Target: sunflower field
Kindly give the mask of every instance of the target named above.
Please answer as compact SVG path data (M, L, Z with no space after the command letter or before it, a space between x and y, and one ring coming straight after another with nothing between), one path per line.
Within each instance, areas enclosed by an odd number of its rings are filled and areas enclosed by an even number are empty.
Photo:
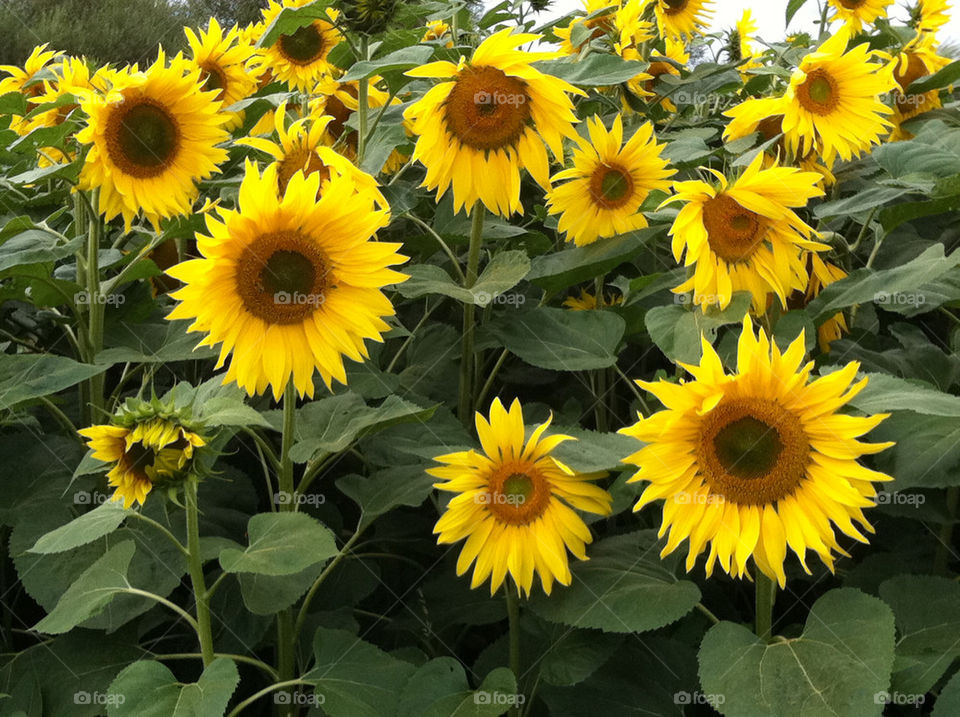
M733 28L716 24L707 0L586 0L583 9L559 18L544 0L474 3L444 0L268 0L257 23L242 27L210 20L136 66L67 55L41 41L21 64L0 67L0 715L437 717L678 715L779 716L960 715L960 214L960 62L944 36L950 17L946 0L820 0L818 23L785 38L766 36L748 10ZM788 25L816 0L789 0L778 12Z

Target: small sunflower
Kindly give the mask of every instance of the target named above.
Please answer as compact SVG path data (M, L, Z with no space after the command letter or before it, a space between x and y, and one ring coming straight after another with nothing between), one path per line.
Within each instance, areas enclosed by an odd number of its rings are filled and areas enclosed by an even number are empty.
M660 536L670 534L661 555L671 554L685 538L689 540L686 568L689 572L709 543L705 574L711 576L716 561L730 576L746 576L751 555L758 571L785 586L784 563L788 547L795 552L807 574L806 551L812 549L832 572L835 552L847 555L837 542L834 526L857 541L868 542L858 528L873 532L862 511L874 505L875 482L892 480L889 476L860 466L858 457L883 451L890 443L863 443L856 440L877 426L888 414L860 417L837 413L868 383L866 378L851 386L860 365L854 361L835 373L810 381L813 362L803 365L805 349L803 333L782 353L761 329L755 337L752 322L746 317L739 342L736 373L728 376L709 341L702 339L703 357L699 365L682 365L695 379L684 384L636 382L657 397L667 408L620 431L647 444L624 461L640 468L628 482L648 481L634 511L657 499L665 499Z
M916 5L914 6L910 24L915 28L918 34L937 33L939 29L950 21L950 13L951 7L948 0L918 0Z
M758 26L752 16L751 10L746 9L736 25L735 36L736 43L735 52L730 53L733 58L740 61L739 70L742 73L763 66L757 59L758 53L754 46L752 37L757 30Z
M822 259L815 253L809 253L810 263L809 282L805 297L805 303L809 303L827 286L847 276L846 272L839 267ZM826 320L817 327L819 349L825 353L830 352L830 344L849 330L843 313L839 312Z
M197 247L203 258L183 262L166 273L186 285L171 295L180 302L167 317L171 319L195 319L188 330L208 333L200 345L221 344L217 369L233 354L223 383L235 381L251 395L260 395L269 385L278 401L291 377L299 394L314 396L313 374L316 369L329 389L333 379L346 384L343 355L360 362L368 356L365 340L379 341L389 327L383 318L395 314L391 303L381 290L384 286L405 281L407 276L388 268L407 260L395 252L402 245L371 241L377 231L389 222L386 210L373 211L369 196L358 191L349 177L333 177L320 193L321 173L297 173L289 180L284 195L278 195L278 164L271 164L262 174L248 161L239 194L239 211L219 209L220 220L206 215L209 236L197 235Z
M329 52L342 40L342 36L333 23L337 20L337 11L329 9L327 13L328 20L318 19L297 29L294 33L280 36L272 45L258 49L248 64L250 70L259 75L268 73L271 80L285 82L291 89L309 92L326 75L333 74L334 68L328 61ZM262 11L264 29L268 27L285 8L300 8L314 0L270 0L268 7Z
M653 23L643 18L644 17L651 0L628 0L618 8L614 16L614 25L620 47L639 47L657 36L656 29Z
M656 18L661 37L673 39L680 39L691 38L701 34L708 22L712 13L710 0L653 0Z
M619 305L623 303L623 297L618 295L601 295L599 301L597 295L593 294L586 290L581 289L579 293L579 297L570 296L565 299L562 305L567 308L575 311L596 310Z
M893 0L828 0L829 5L836 11L831 17L831 21L840 20L849 26L853 32L860 32L865 24L871 25L879 18L886 18L888 5L892 4Z
M44 80L52 77L48 69L49 64L59 53L54 50L46 50L47 43L35 47L25 62L22 68L15 65L0 65L0 72L5 72L9 75L0 80L0 96L10 93L22 93L27 100L27 107L28 111L35 105L40 104L39 96L45 92ZM10 128L20 134L25 134L30 131L23 117L14 115L11 120Z
M575 18L564 27L555 27L552 32L560 42L560 53L567 55L577 55L590 40L601 38L614 27L614 13L617 9L618 3L607 0L583 0L583 4L585 16ZM590 32L583 37L580 42L574 44L574 32L579 33L576 26L581 26Z
M579 247L603 238L646 227L648 223L640 209L650 192L656 190L669 191L670 183L667 179L676 173L660 155L665 145L657 144L651 122L643 123L624 146L622 120L618 113L613 123L612 131L607 131L599 116L588 121L590 140L577 137L579 148L574 150L572 168L564 170L551 177L551 181L571 180L553 188L547 195L548 214L561 214L557 228Z
M184 28L191 51L191 59L188 66L199 69L201 81L205 90L217 90L216 98L225 108L248 97L257 90L257 78L246 71L245 64L253 53L250 44L240 42L240 30L235 26L224 34L216 18L210 18L207 30L199 30L199 36L190 28ZM228 112L229 121L225 125L225 129L232 130L240 126L244 116L242 112Z
M562 442L575 439L564 435L543 436L551 420L538 426L526 442L521 404L515 399L508 412L498 398L491 405L489 423L480 413L476 413L476 427L484 453L471 450L439 456L434 460L445 465L427 470L429 474L444 481L434 485L438 489L456 493L434 528L439 544L454 543L467 538L457 562L457 575L463 575L476 560L470 588L476 588L489 578L491 595L500 587L509 571L519 590L530 596L535 572L539 576L544 592L550 594L554 581L567 586L571 581L567 550L581 560L586 560L585 545L593 541L590 530L573 509L604 515L611 513L612 499L608 492L590 482L604 477L606 473L576 473L549 454Z
M78 431L88 442L93 458L106 463L114 464L107 475L109 484L115 488L112 500L122 500L125 509L136 503L143 504L147 496L155 486L172 483L183 478L194 456L194 449L205 445L204 439L197 433L188 429L173 419L157 416L136 421L121 419L116 423L92 426Z
M285 126L286 106L284 101L277 109L275 115L275 128L279 142L274 142L261 137L254 137L237 140L238 144L249 146L264 152L273 157L277 164L278 194L283 195L291 178L299 171L306 174L319 173L321 194L331 179L338 177L347 177L359 192L366 192L379 208L390 209L373 177L357 168L352 162L323 143L326 127L333 118L329 116L311 116L294 121L289 128Z
M454 43L450 26L441 20L434 20L426 23L426 30L420 42L442 41L445 48L453 48Z
M384 31L396 13L398 0L339 0L337 5L342 15L342 20L347 27L353 31L365 34L376 34Z
M229 137L222 127L225 120L214 92L201 90L199 69L189 69L181 55L176 56L166 68L163 52L146 72L117 73L113 75L114 85L105 96L88 94L81 103L89 122L76 136L78 141L91 145L79 178L80 189L100 188L99 209L108 221L122 213L127 230L140 210L156 227L161 219L188 213L198 192L196 183L218 171L217 165L226 159L228 153L217 145Z
M892 125L885 117L893 111L880 101L880 97L894 86L889 72L871 61L873 54L865 42L845 53L850 35L849 27L845 26L816 50L804 57L791 79L785 97L783 128L788 143L795 154L802 154L821 143L824 159L829 165L837 154L844 159L851 159L879 141Z
M675 195L662 203L685 202L671 228L673 254L677 262L686 253L685 265L693 268L692 276L672 291L679 294L694 290L694 304L727 306L736 291L750 291L756 312L766 310L768 294L772 292L786 305L786 298L792 291L806 289L808 276L801 254L802 249L823 250L828 246L809 239L815 232L791 209L805 206L810 198L824 195L818 185L821 175L775 164L763 170L764 155L760 153L738 179L730 183L723 175L711 170L719 182L718 188L698 180L674 182Z
M902 123L918 115L942 106L939 90L933 90L923 93L909 93L909 87L913 82L936 72L951 63L950 58L941 56L937 53L937 42L933 34L919 34L906 45L901 53L892 60L893 75L897 85L894 95L894 114L892 120L896 127L892 139L908 139L913 136L901 127Z
M684 43L679 40L665 39L663 52L657 51L650 52L649 65L646 71L628 81L627 86L630 92L639 97L646 98L657 98L655 90L657 79L664 75L681 76L681 70L689 61L689 53L686 52ZM615 49L624 60L640 60L644 59L635 48L621 48L619 46ZM653 102L658 102L668 111L675 112L678 108L667 96Z

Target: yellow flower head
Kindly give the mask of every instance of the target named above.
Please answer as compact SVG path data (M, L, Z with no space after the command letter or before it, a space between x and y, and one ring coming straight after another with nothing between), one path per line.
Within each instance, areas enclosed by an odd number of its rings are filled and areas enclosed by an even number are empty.
M811 548L832 571L835 551L846 555L837 542L834 526L857 541L868 542L859 528L874 532L861 511L875 504L875 482L892 480L889 476L860 466L858 457L883 451L890 443L864 443L856 440L885 420L887 414L862 417L837 413L868 383L866 378L852 385L860 364L853 362L838 371L811 381L812 362L803 364L805 350L803 332L783 354L761 329L756 336L748 316L739 340L736 374L726 375L717 353L706 339L702 339L703 355L699 365L682 365L694 380L682 383L636 381L663 403L665 409L619 431L647 444L623 461L640 467L629 482L647 481L634 511L657 499L664 499L660 536L670 534L661 555L671 554L685 538L689 540L686 568L689 572L707 546L706 575L711 575L716 562L733 577L747 576L750 557L760 572L785 586L784 563L788 546L795 552L807 574L806 551Z
M194 455L194 448L205 446L204 438L172 419L155 416L132 423L97 425L77 431L86 438L96 460L114 464L108 473L109 484L116 489L111 500L122 500L126 509L136 502L142 505L154 486L175 481L183 477Z
M10 75L0 80L0 96L13 92L21 92L29 99L33 99L44 91L42 72L59 53L54 50L46 50L47 43L35 47L22 68L15 65L0 65L0 70Z
M188 213L198 192L197 182L219 171L217 165L226 159L227 151L217 146L229 137L222 127L227 118L221 113L215 92L201 90L199 69L190 69L181 54L172 59L168 68L162 51L156 62L145 72L112 73L113 86L106 95L88 94L81 103L89 118L87 126L77 133L77 141L91 145L80 175L80 189L100 189L99 208L108 221L121 213L128 229L140 210L156 227L161 219Z
M854 32L860 32L865 24L872 25L877 18L886 17L888 7L894 0L828 0L829 4L835 11L830 20L841 20Z
M657 36L653 23L644 19L644 15L650 3L649 0L626 0L614 14L614 23L618 39L618 44L623 47L633 46L637 47Z
M800 253L802 249L823 250L829 247L809 239L814 232L792 209L805 206L810 198L822 195L819 174L776 164L763 170L764 155L760 153L740 177L731 183L720 173L707 169L718 179L719 187L697 180L673 183L676 194L663 203L684 202L671 228L673 255L678 262L686 254L685 265L694 269L690 278L673 290L676 294L694 290L694 304L728 306L734 292L750 291L756 312L766 310L768 294L775 293L785 307L787 294L807 286L807 272Z
M223 383L236 382L251 395L260 395L269 385L278 400L291 379L300 395L314 395L313 373L318 370L328 389L334 379L346 384L343 355L359 362L368 357L365 340L381 341L381 335L391 328L382 318L394 315L393 305L380 289L406 280L407 276L388 268L407 260L396 253L400 244L372 241L376 232L389 222L386 210L373 210L369 195L358 191L350 176L331 177L321 193L321 174L297 172L288 182L284 195L278 195L278 164L272 164L261 174L249 160L239 194L239 212L218 208L220 219L205 215L209 236L197 235L197 247L203 258L185 261L166 272L186 285L170 295L180 302L167 317L171 319L195 319L188 330L208 333L200 345L221 344L217 369L233 354Z
M656 190L668 191L671 183L666 180L675 173L660 154L665 145L657 144L651 123L642 124L624 146L621 115L617 115L609 133L598 116L588 121L590 140L577 137L578 149L574 149L573 166L551 177L551 181L570 180L550 191L546 197L549 214L561 214L557 228L579 247L603 238L646 227L649 223L639 209L650 192Z
M612 499L608 492L590 482L604 477L606 473L577 473L550 455L557 445L574 438L563 435L543 436L551 420L536 427L526 442L522 409L518 400L514 400L508 413L498 398L491 405L489 423L480 413L476 413L476 427L483 453L471 450L439 456L434 460L445 465L427 470L429 474L442 480L435 488L455 493L434 529L440 544L454 543L467 538L457 562L457 575L463 575L476 560L470 588L476 588L489 578L491 596L500 586L509 572L519 589L529 596L533 583L534 573L538 574L544 591L549 595L555 581L568 586L571 580L567 551L582 560L587 559L584 546L592 541L590 530L573 509L604 515L611 513Z
M601 309L622 304L624 298L618 295L610 297L601 294L599 301L597 296L582 288L579 293L579 297L570 296L565 299L562 305L567 308L577 311L592 310Z
M435 20L427 23L425 32L420 42L439 41L444 40L444 47L451 48L454 46L451 29L449 25L441 20Z
M923 93L909 93L909 86L915 81L938 71L950 63L950 58L941 56L937 52L937 42L934 34L919 34L904 46L903 51L892 60L891 67L897 85L894 95L894 114L892 119L896 128L892 139L908 139L913 136L901 127L902 123L915 116L942 106L939 90L933 90Z
M845 271L832 263L826 262L815 253L811 252L808 256L810 260L810 275L804 303L809 303L827 286L847 276ZM825 353L830 352L830 344L849 330L843 313L839 312L826 320L817 327L819 349Z
M483 40L468 63L462 57L458 65L443 61L431 63L406 73L415 77L435 77L444 79L405 111L405 117L413 121L412 131L418 137L413 157L427 167L423 186L436 191L438 201L452 184L455 212L465 206L468 214L478 199L493 213L506 216L522 210L520 199L520 168L526 168L543 189L549 189L549 162L544 144L548 145L556 158L562 157L562 138L575 136L573 105L566 93L584 93L566 82L536 70L530 63L556 57L555 52L527 52L516 49L519 45L537 40L541 36L527 33L512 34L508 28Z
M661 37L672 39L682 39L691 38L702 33L703 29L708 23L712 13L710 0L646 0L655 2L654 9Z
M948 0L916 0L914 24L918 34L937 33L941 27L949 22L951 7Z
M614 11L618 12L617 7L618 3L607 0L583 0L585 16L575 18L564 27L555 27L552 32L560 41L560 50L562 54L571 55L577 55L585 44L591 40L602 37L614 27ZM582 25L586 29L592 31L580 42L574 44L573 35L578 25Z

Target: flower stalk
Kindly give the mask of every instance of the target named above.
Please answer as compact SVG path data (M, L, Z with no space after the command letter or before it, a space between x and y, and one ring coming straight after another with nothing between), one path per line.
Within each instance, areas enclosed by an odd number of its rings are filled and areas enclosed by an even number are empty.
M474 359L473 355L475 322L475 305L471 303L464 303L463 328L460 375L458 414L464 425L469 427L474 409ZM469 244L468 259L465 274L464 287L469 290L475 285L478 274L479 261L482 244L485 210L481 202L477 201L474 206Z

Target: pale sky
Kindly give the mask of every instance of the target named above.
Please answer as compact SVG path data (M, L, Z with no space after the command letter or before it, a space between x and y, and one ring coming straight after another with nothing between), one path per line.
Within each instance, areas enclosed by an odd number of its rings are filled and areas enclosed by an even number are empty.
M713 17L710 30L725 29L733 27L746 8L751 9L758 28L757 36L770 41L781 40L786 34L784 29L786 0L744 0L740 2L730 2L726 0L718 0L712 3ZM789 29L791 33L800 30L814 31L814 21L819 19L818 0L808 0L807 4L794 16ZM539 26L583 7L581 0L553 0L550 9L535 16ZM949 24L943 27L939 36L941 42L952 41L960 41L960 11L956 9L960 3L955 0L953 16ZM897 0L888 11L888 15L895 19L904 20L907 16L905 0ZM497 4L497 0L488 0L484 3L489 7Z

